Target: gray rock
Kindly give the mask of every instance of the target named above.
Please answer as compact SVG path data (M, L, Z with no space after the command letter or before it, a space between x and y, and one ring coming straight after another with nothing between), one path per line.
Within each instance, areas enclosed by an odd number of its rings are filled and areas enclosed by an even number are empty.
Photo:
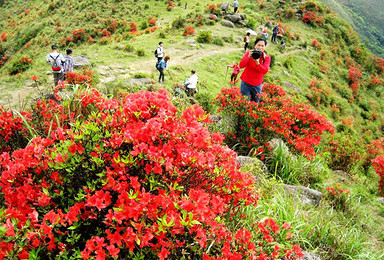
M290 76L291 75L287 72L289 71L284 70L283 72L286 76Z
M237 14L242 18L240 19L245 20L246 16L243 14Z
M304 205L313 205L318 206L323 195L321 192L305 187L301 186L296 186L288 185L284 184L284 188L285 192L290 194L291 195L295 198L300 200Z
M262 161L256 158L251 157L247 156L238 156L237 158L237 162L240 167L241 167L252 164L257 163L260 167L264 174L269 174L268 168L266 166Z
M212 14L210 15L206 18L213 20L217 20L218 18L216 15Z
M275 149L279 146L285 146L284 143L284 141L280 138L275 138L271 139L268 143L269 143L271 148L274 149Z
M245 22L241 20L242 21L237 22L239 23L236 23L244 27L246 26Z
M137 85L141 86L143 85L152 84L152 79L148 78L132 78L134 79L130 79L123 82L126 84L131 85Z
M74 60L74 64L80 66L87 66L91 65L90 61L89 61L87 56L83 55L78 55L73 58Z
M230 15L228 14L224 16L224 19L231 21L233 23L237 23L241 21L242 21L242 17L238 14L236 14Z
M311 252L304 251L302 252L304 255L305 256L301 259L304 260L323 260L320 257L315 254Z
M377 201L380 203L384 204L384 197L379 197L381 198L377 198Z
M186 39L186 44L191 45L196 44L196 41L193 39L188 39L187 41Z
M223 20L221 23L222 25L230 28L234 28L235 27L233 23L232 22L227 20Z
M218 122L222 119L221 116L217 115L210 115L209 117L212 122Z
M292 89L299 93L303 92L295 85L289 82L285 81L283 83L285 87Z
M35 87L37 85L35 81L31 80L27 80L24 82L24 86L27 87Z
M111 82L116 80L116 78L114 77L108 77L104 78L100 80L102 84L103 83L106 83Z
M226 13L227 12L228 12L229 7L229 3L228 2L224 2L220 5L220 9Z

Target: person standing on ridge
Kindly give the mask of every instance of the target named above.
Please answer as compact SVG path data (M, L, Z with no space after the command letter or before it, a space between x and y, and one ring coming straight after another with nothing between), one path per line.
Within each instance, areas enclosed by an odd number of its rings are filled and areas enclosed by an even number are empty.
M234 14L236 14L239 7L239 4L238 0L234 0L233 6L234 8Z
M273 27L273 32L272 36L271 41L272 42L276 43L276 38L279 31L279 24L278 22L274 28Z
M54 86L57 86L59 81L63 81L64 79L64 67L65 59L61 53L58 53L57 49L58 49L57 45L52 45L51 48L52 49L51 53L47 55L46 59L52 66L52 71L54 79Z
M244 47L244 51L247 51L247 47L248 48L251 37L249 31L244 38L244 44L245 42Z
M155 52L156 58L157 56L158 61L161 61L165 55L163 47L163 42L159 42L159 45Z
M167 56L163 59L162 59L156 63L156 67L160 74L159 73L159 78L158 82L160 83L164 83L165 81L164 76L165 78L164 71L167 67L167 62L170 58L171 57Z
M249 101L254 101L258 103L260 102L260 96L262 89L263 85L264 75L268 72L270 65L271 60L270 56L266 54L265 50L267 44L265 39L260 38L255 41L254 51L247 51L244 55L239 65L241 68L245 68L241 76L240 75L241 83L241 94L247 96Z

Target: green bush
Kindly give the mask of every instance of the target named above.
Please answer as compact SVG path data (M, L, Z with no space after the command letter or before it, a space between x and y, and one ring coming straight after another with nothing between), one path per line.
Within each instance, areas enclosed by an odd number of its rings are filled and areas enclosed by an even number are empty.
M172 27L177 28L175 29L179 29L183 28L186 22L186 20L184 18L180 17L176 18L172 23Z
M123 50L127 52L133 52L135 50L134 46L129 43L128 43L123 46Z
M149 25L147 20L143 20L145 21L142 21L140 25L140 29L143 30L147 29Z
M145 51L142 49L138 49L136 52L139 57L145 56Z
M196 41L200 43L210 43L212 39L212 33L209 31L200 31L197 36Z
M224 42L221 38L217 37L213 37L212 42L214 44L220 46L224 46Z

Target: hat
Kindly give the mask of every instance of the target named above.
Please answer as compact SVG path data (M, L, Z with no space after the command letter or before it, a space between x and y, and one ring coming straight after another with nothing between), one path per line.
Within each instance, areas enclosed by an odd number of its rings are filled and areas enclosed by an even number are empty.
M54 44L53 46L52 44L52 48L51 46L52 50L58 49L58 46Z

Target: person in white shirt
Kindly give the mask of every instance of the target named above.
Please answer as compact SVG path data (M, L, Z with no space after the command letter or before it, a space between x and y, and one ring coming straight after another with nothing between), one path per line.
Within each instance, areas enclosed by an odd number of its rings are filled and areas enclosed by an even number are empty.
M236 14L239 7L239 5L238 0L234 0L233 6L234 8L234 14Z
M51 50L52 48L52 52L51 53L47 55L46 59L52 66L52 71L54 78L54 86L57 86L59 81L64 81L64 66L65 60L64 56L60 53L58 53L57 49L58 49L57 45L52 45Z
M157 55L158 61L161 61L163 59L164 55L163 42L159 42L159 45L157 49Z
M196 75L196 71L194 70L191 71L191 76L184 82L184 86L188 97L193 97L194 95L197 91L198 76Z

